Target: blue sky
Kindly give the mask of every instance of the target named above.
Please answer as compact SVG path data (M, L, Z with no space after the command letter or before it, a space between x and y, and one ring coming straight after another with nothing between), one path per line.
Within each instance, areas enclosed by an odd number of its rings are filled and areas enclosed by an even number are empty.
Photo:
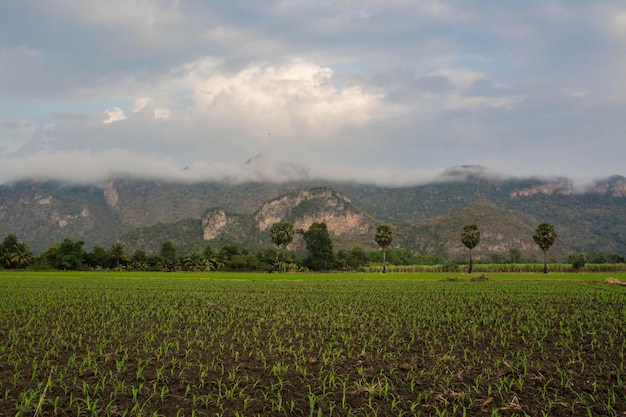
M29 177L97 184L108 177L125 174L186 181L231 179L248 180L328 179L407 185L431 180L449 167L468 164L482 165L495 175L530 176L565 176L582 183L615 174L626 175L626 1L440 1L436 0L338 1L283 0L211 2L196 0L24 0L0 2L0 183Z

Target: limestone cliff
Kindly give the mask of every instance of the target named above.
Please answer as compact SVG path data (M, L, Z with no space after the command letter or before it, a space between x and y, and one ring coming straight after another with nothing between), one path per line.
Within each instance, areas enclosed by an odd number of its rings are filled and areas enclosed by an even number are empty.
M207 211L202 217L203 240L211 240L216 238L229 225L234 224L234 217L228 216L225 210L221 208L215 208Z
M254 215L255 224L261 232L267 231L275 222L284 221L289 221L293 223L295 229L308 229L313 222L326 222L330 234L338 236L366 234L372 231L373 227L371 218L353 206L350 200L345 194L326 187L306 189L281 196L262 205Z
M377 223L369 216L352 205L351 201L345 194L326 187L303 189L280 196L263 204L256 212L250 215L230 213L222 208L214 208L206 211L202 218L202 233L204 241L225 241L230 240L234 243L255 242L256 245L270 246L269 230L274 223L282 221L290 221L296 230L300 229L307 230L313 222L323 222L327 224L329 232L340 246L342 241L354 240L359 241L371 241L375 227ZM300 237L296 236L290 249L303 249L303 244Z
M571 195L574 191L573 183L569 180L564 179L561 180L539 184L526 188L513 191L509 194L511 198L522 197L526 197L538 195Z
M621 198L626 197L626 178L622 176L613 176L606 180L597 182L593 188L592 187L592 192L605 196L608 196L616 198Z

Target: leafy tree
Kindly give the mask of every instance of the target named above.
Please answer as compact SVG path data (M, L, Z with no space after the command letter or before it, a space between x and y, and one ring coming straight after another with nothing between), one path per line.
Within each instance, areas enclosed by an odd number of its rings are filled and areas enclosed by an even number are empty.
M509 251L509 259L511 263L521 263L522 261L522 255L521 251L517 248L511 248Z
M66 237L61 243L54 248L50 248L46 253L47 253L52 264L56 269L68 270L76 270L81 268L83 262L84 248L83 250L84 241L73 241Z
M332 269L335 265L335 259L332 241L329 234L326 223L315 222L311 224L308 230L303 232L303 237L306 244L306 250L309 252L309 256L305 260L305 265L312 270L327 270Z
M357 270L363 266L367 263L367 254L360 245L354 245L347 255L347 263L352 269Z
M461 236L461 240L464 245L469 249L469 260L468 273L471 274L473 270L473 263L472 250L479 244L480 240L480 232L476 224L468 224L463 227L463 231Z
M103 246L95 245L92 251L84 254L83 259L84 263L91 268L95 270L99 267L102 268L107 266L108 255L106 250Z
M503 264L507 263L509 259L505 254L499 253L493 253L490 255L490 259L491 263L496 264Z
M225 244L220 251L220 256L225 260L230 260L235 256L241 254L240 247L236 244Z
M141 249L136 249L133 253L131 257L131 264L133 269L138 270L146 270L148 265L147 263L148 259L147 255L145 251Z
M4 247L1 243L0 245L0 268L9 268L10 266L10 259L11 257L9 251L6 249Z
M575 254L569 256L569 260L572 265L572 268L577 271L578 271L584 267L587 261L587 258L585 254Z
M550 223L544 222L539 224L537 228L534 233L533 238L534 242L541 248L544 253L544 267L543 272L548 274L547 261L547 253L551 246L555 243L557 236L554 227Z
M163 265L161 257L158 255L150 255L152 256L147 256L146 262L145 263L147 270L152 271L156 271L163 270Z
M217 260L217 265L225 267L230 268L234 265L233 261L237 256L242 254L241 250L237 244L225 244L219 252L217 256L218 262Z
M172 242L168 240L168 241L164 242L161 249L160 254L162 265L163 271L173 271L176 269L177 261L177 252L176 248Z
M19 241L17 237L13 234L8 234L0 245L0 268L4 267L9 269L26 267L34 258L29 246L24 243Z
M19 242L18 238L13 234L8 234L4 239L0 247L0 267L8 268L9 269L14 267L12 260L16 247Z
M284 265L284 252L289 244L293 241L294 235L294 231L293 224L289 222L276 222L271 226L270 231L270 236L271 240L276 246L278 251L276 252L275 267L278 269L281 264ZM279 251L281 255L280 265L278 260ZM283 250L281 252L281 245Z
M603 252L599 252L594 259L593 262L599 264L603 264L607 261L605 256Z
M383 251L383 274L386 273L386 256L387 250L391 244L394 238L393 232L390 226L384 224L378 226L376 230L375 239L376 242Z

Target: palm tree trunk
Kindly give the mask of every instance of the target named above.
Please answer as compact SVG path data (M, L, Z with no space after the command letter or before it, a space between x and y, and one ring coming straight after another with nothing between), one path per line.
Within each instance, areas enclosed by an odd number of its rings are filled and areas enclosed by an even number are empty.
M383 251L383 271L382 271L384 275L386 272L386 251L387 250Z

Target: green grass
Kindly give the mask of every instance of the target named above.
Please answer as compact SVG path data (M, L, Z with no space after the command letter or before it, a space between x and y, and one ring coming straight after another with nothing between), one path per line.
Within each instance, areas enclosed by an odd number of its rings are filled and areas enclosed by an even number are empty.
M159 272L95 271L24 271L6 270L0 272L0 278L12 277L69 278L138 278L195 279L193 278L224 280L352 280L443 280L450 278L455 278L459 280L466 280L483 275L490 280L503 281L513 280L568 281L601 281L608 277L626 280L626 272L590 272L568 273L554 272L546 274L540 273L476 273L472 274L453 272L423 272L418 273L394 272L385 274L376 273L341 272L319 273L294 273L228 272Z

